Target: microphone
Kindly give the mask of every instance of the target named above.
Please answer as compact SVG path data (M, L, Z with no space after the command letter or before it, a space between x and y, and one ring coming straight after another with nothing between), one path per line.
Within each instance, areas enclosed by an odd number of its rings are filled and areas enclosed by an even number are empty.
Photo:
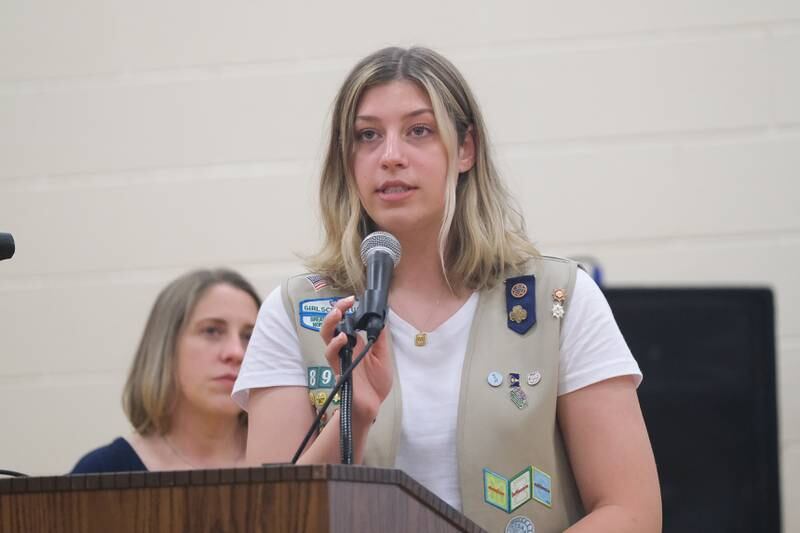
M0 233L0 260L10 259L14 255L15 249L15 245L13 237L10 233Z
M319 424L323 414L338 391L340 396L340 441L341 459L343 464L352 464L353 458L352 433L352 405L353 393L352 372L373 345L384 326L387 307L388 293L393 269L400 260L401 248L399 241L390 233L379 231L368 235L361 243L360 255L366 267L366 279L365 290L353 314L346 314L336 328L335 335L345 332L349 340L339 351L342 376L319 411L315 420L292 458L292 464L295 464ZM365 331L368 342L354 362L352 359L352 351L356 344L356 332L359 330Z
M355 325L357 329L365 331L369 340L375 340L384 326L387 307L388 293L393 270L399 262L401 255L401 246L398 240L388 232L379 231L369 234L361 243L361 257L366 269L366 287L361 300L358 305L358 317Z

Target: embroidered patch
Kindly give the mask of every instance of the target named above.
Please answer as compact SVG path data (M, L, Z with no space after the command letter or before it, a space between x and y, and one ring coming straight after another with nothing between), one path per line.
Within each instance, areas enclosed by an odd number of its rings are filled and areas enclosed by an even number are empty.
M327 315L333 308L335 303L338 298L332 298L312 299L302 300L299 305L299 310L300 314L318 314Z
M518 516L511 519L506 526L505 533L535 533L535 528L531 519L524 516Z
M485 502L506 512L509 512L509 503L508 480L502 476L484 467L484 494Z
M314 289L317 292L323 288L328 286L328 282L327 278L317 274L312 274L306 276L307 281L309 281Z
M533 499L549 507L552 507L551 476L535 467L533 467Z
M509 479L487 468L483 468L484 474L484 494L485 502L506 512L511 513L532 499L532 471L531 467L527 467Z
M335 376L333 371L330 367L324 366L316 366L307 368L307 381L309 390L320 389L332 389L335 384Z
M300 320L301 324L304 328L319 332L324 319L326 315L301 315Z
M532 496L531 484L531 468L529 466L509 480L510 506L510 511L512 512L530 500Z
M325 317L334 307L335 302L340 298L337 297L331 297L327 298L322 298L302 300L299 304L299 316L301 327L315 331L319 331L322 323Z

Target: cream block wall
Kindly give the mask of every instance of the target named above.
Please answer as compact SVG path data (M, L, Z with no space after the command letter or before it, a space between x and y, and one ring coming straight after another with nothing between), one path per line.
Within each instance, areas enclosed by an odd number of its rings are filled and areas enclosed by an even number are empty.
M790 504L800 493L800 287L795 270L800 260L800 185L800 4L795 0L631 0L543 2L412 1L384 6L352 0L313 3L83 0L8 0L0 3L0 230L14 233L18 254L0 267L0 424L9 429L0 440L0 467L40 474L67 471L82 453L128 431L118 398L137 340L154 297L165 282L192 267L226 265L242 270L265 295L283 277L301 268L297 254L313 251L319 236L314 186L334 92L355 60L385 44L424 44L440 50L462 68L486 114L497 159L526 216L530 232L542 250L563 255L593 255L601 260L610 285L760 285L774 288L777 308L781 464L786 532L800 529L800 512Z

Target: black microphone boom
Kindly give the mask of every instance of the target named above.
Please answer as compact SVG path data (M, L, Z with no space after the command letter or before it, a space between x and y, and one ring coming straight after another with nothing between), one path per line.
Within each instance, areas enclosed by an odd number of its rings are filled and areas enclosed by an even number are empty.
M356 329L365 331L369 340L376 339L384 325L387 308L388 295L393 269L400 260L401 248L399 241L390 233L380 231L369 234L361 243L361 257L366 267L366 279L365 290L358 306Z
M14 255L15 249L15 245L13 237L10 233L0 233L0 260L10 259Z

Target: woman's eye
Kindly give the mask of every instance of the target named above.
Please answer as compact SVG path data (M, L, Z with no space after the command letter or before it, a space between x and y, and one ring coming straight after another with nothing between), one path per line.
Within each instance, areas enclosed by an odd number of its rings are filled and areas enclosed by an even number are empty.
M210 337L216 337L222 334L222 332L221 328L214 326L207 326L209 327L205 327L202 331L203 334Z
M377 137L377 133L374 130L369 129L363 130L358 133L357 137L359 141L369 142L373 140Z
M413 137L422 137L432 132L431 128L425 125L416 125L411 128L410 132Z

